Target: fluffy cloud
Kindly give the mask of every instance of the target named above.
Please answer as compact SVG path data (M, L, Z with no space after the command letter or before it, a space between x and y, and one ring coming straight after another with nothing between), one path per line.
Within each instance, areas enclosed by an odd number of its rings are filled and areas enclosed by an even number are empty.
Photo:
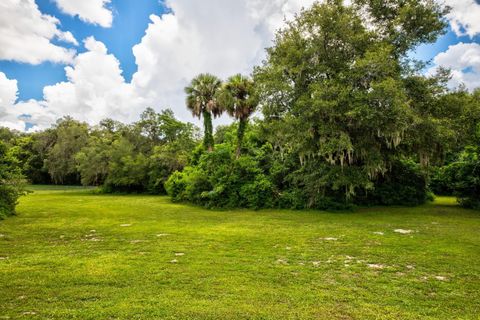
M171 13L160 16L150 15L151 21L141 42L133 48L139 71L133 75L132 84L139 95L145 98L149 105L173 108L178 116L184 120L192 120L189 112L185 109L183 89L194 76L203 72L211 72L223 78L236 73L250 73L254 65L260 63L265 53L264 48L270 46L274 31L282 26L285 17L290 18L303 7L311 5L314 0L273 0L269 1L259 0L234 1L216 0L201 1L191 0L167 0L166 5L171 9Z
M140 43L133 48L138 70L133 76L131 84L125 82L117 59L107 52L105 45L92 38L86 39L85 46L88 51L73 58L70 65L65 68L67 81L45 87L43 101L31 101L15 103L15 116L24 122L34 123L37 128L44 128L63 115L70 115L78 119L94 123L108 116L123 121L135 121L139 113L149 105L159 110L170 106L183 121L192 121L191 114L185 109L183 89L193 77L202 72L211 72L223 78L236 73L250 74L254 65L259 64L266 54L264 48L270 46L275 30L281 27L286 19L291 19L301 8L310 6L315 0L254 0L236 1L214 0L199 1L193 0L167 0L164 4L170 8L171 12L161 16L152 15L150 23ZM60 8L69 14L77 14L82 18L80 9L86 1L55 0ZM102 7L110 1L96 1L96 8ZM96 19L96 23L107 25L109 20ZM31 117L24 119L20 116L26 114ZM64 39L68 39L68 34L64 33ZM223 123L231 120L223 119ZM93 23L93 13L90 18Z
M0 71L0 115L6 114L6 110L7 106L12 106L17 99L17 81L8 79L4 73Z
M77 16L83 21L88 23L95 24L99 25L103 27L111 27L113 18L112 13L106 6L110 3L110 0L54 0L61 11L72 16Z
M32 115L45 123L50 123L56 118L50 112L40 105L37 101L33 100L26 102L22 102L16 103L17 99L18 89L16 80L8 79L4 73L0 71L0 126L3 126L22 131L26 129L26 124L30 119Z
M448 50L437 55L434 59L435 66L430 69L429 74L434 73L437 68L440 67L451 69L452 77L449 84L452 88L457 87L461 84L465 85L467 89L472 90L480 87L480 44L474 43L460 43L455 45L449 46Z
M2 0L0 3L0 60L9 60L33 64L37 64L47 61L62 63L66 63L71 62L76 52L54 44L50 40L56 39L74 44L78 44L70 32L64 32L58 29L59 20L54 17L47 15L41 13L33 0Z
M451 7L451 11L448 16L453 30L459 36L463 35L467 35L473 37L480 34L480 2L477 0L444 0L445 4Z
M15 128L19 130L25 129L21 127L21 124L12 113L14 104L17 99L17 81L8 79L4 73L0 72L0 126L5 126Z
M15 80L8 79L4 73L0 71L0 127L7 127L21 131L25 130L25 123L18 118L17 109L15 105L17 98L18 87L17 86L17 81Z
M133 87L124 81L118 60L112 55L107 53L107 49L102 42L96 41L92 36L84 40L85 49L89 50L75 57L71 66L65 67L67 81L50 86L46 86L43 91L43 101L34 100L15 102L17 98L17 85L16 80L9 80L0 71L0 125L23 130L27 122L35 126L30 130L43 129L48 127L60 117L69 115L79 120L94 124L105 118L111 118L127 122L135 120L145 104L143 99L137 95Z
M142 107L143 99L138 96L131 85L125 82L118 60L112 55L107 53L107 49L102 42L96 41L93 37L89 37L84 42L87 52L78 55L74 60L72 66L67 66L65 70L68 81L55 84L44 88L44 99L41 103L48 111L58 116L70 115L77 119L92 123L97 123L101 120L108 117L124 121L133 121Z

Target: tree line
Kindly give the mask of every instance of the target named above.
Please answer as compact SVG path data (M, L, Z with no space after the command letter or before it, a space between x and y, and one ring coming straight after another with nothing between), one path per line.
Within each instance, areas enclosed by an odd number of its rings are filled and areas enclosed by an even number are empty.
M159 113L147 108L138 122L128 125L107 119L93 127L67 117L59 120L51 129L32 134L16 133L3 128L0 135L4 147L0 151L9 172L2 180L2 189L23 174L31 183L44 183L97 185L107 192L131 192L168 193L174 201L185 201L209 207L296 208L340 209L361 205L417 205L432 198L431 191L441 194L455 194L464 206L480 207L480 89L470 93L463 88L448 90L449 71L440 69L435 75L424 76L425 63L409 60L409 53L421 44L434 42L446 29L445 15L449 10L431 1L356 0L348 7L339 0L330 0L303 11L277 33L264 62L256 68L251 76L235 75L224 81L211 74L200 74L185 88L186 106L194 116L203 119L203 141L197 127L178 121L170 110ZM219 127L215 132L211 120L225 112L236 120L232 125ZM261 117L249 122L255 111L261 112Z

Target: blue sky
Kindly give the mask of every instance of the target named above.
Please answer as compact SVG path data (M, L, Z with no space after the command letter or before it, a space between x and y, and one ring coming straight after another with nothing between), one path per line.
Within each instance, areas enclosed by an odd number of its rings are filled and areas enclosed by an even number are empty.
M131 77L137 68L132 51L132 47L139 42L144 34L148 24L150 14L162 15L168 9L158 0L114 0L108 5L111 9L114 17L112 27L107 29L97 25L88 24L82 21L77 17L73 17L61 12L52 0L35 0L42 13L51 15L59 19L63 30L69 30L74 36L79 41L93 35L98 40L103 42L111 53L120 61L123 74L127 81L131 81ZM43 95L43 88L47 85L52 85L58 82L66 80L64 69L65 65L48 62L37 65L0 60L0 71L4 72L9 78L18 79L19 95L19 100L41 99ZM84 52L85 48L81 45L77 48L73 45L64 45L67 47L76 48L79 53Z
M192 77L202 72L210 72L224 78L236 73L248 74L265 56L265 48L271 45L275 30L283 25L284 18L291 19L300 8L310 6L314 0L82 0L1 0L0 5L0 126L7 126L21 130L46 128L59 117L69 115L92 124L108 116L121 121L134 121L147 106L157 110L171 108L182 121L194 121L184 106L184 87ZM420 46L411 56L431 63L424 71L431 74L440 66L452 69L451 88L464 84L470 91L480 86L480 0L434 0L448 3L452 7L447 32L434 43ZM27 120L21 117L26 114L31 115Z
M431 44L425 44L420 46L412 53L412 57L421 60L425 61L429 61L436 57L439 53L447 51L448 47L462 42L466 43L475 42L479 42L479 36L473 38L473 39L466 35L459 36L454 33L449 26L445 34L439 37L435 43Z

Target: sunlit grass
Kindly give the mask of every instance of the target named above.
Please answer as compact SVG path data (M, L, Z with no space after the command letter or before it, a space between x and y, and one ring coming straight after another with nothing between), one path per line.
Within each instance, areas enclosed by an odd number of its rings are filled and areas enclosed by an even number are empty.
M74 319L478 319L480 292L480 213L459 208L453 198L438 198L435 203L415 208L371 208L348 213L305 212L280 210L252 211L208 211L197 207L173 204L166 197L97 195L82 189L49 190L44 187L21 199L17 216L0 222L0 318ZM402 235L397 229L409 232Z

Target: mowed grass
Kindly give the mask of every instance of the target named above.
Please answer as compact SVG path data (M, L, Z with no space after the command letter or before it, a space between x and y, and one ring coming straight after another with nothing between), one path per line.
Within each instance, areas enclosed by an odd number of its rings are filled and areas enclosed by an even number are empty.
M21 199L17 216L0 222L0 319L480 319L480 212L459 209L452 198L439 198L435 203L415 208L374 208L345 213L337 213L276 210L258 211L210 211L189 205L172 204L167 197L97 195L90 190L37 188L35 192ZM396 233L395 229L413 230L408 234Z

